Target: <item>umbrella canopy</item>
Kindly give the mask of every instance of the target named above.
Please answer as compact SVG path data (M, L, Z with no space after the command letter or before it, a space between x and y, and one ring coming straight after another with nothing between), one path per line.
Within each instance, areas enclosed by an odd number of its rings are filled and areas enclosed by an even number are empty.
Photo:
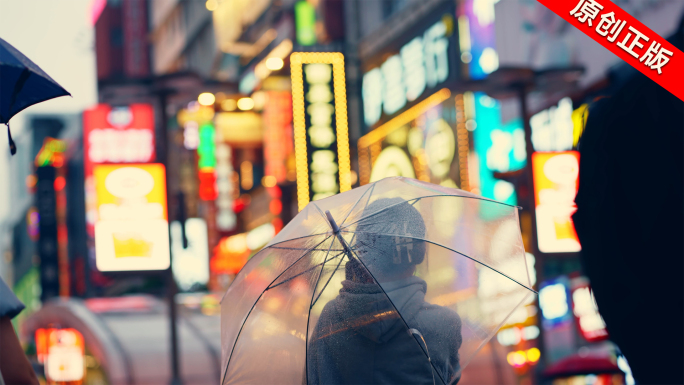
M455 384L469 361L506 321L518 306L531 302L534 297L519 227L517 208L483 198L467 192L395 176L308 204L265 248L251 258L228 289L221 303L222 384L412 383Z
M19 112L32 105L57 97L71 95L39 67L6 41L0 38L0 123L8 124L10 119ZM8 131L11 153L15 154L16 150L8 127Z

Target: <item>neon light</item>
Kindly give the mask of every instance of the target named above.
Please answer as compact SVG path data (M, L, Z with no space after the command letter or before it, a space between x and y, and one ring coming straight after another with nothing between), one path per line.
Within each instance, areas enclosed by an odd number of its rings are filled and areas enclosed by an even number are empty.
M534 115L530 119L530 124L532 131L532 142L535 151L564 151L571 150L573 146L575 134L574 135L575 128L573 118L572 100L568 97L559 100L558 105L542 111Z
M38 328L35 333L35 337L36 349L39 362L45 364L45 374L49 382L79 382L85 377L85 348L83 336L78 330L71 328L62 329L48 328Z
M205 123L200 127L199 132L200 142L197 150L199 157L198 166L200 170L204 169L215 168L216 164L215 149L215 130L213 124L209 123Z
M94 176L97 201L96 209L98 219L95 225L96 267L101 271L163 270L168 268L170 263L166 197L165 170L162 164L137 164L135 165L97 165L94 169Z
M314 6L307 1L303 0L297 2L295 5L295 23L297 43L303 46L309 46L315 44L317 41L315 28L316 18L315 10Z
M36 156L34 164L35 163L36 167L47 166L61 167L63 164L63 154L66 150L66 143L63 141L48 137L43 140L44 141L43 145Z
M539 302L543 317L548 320L556 320L561 318L568 314L569 309L566 288L561 282L543 287L539 292Z
M339 192L343 192L351 189L351 178L346 99L346 90L344 70L344 56L340 53L305 53L297 52L290 56L291 67L293 106L293 114L298 201L299 210L303 209L312 197L311 192L314 181L310 179L309 159L314 156L307 151L307 134L313 130L316 143L321 146L330 139L320 127L327 127L323 125L313 125L307 129L306 122L306 114L313 112L313 117L324 119L327 115L325 104L325 91L331 89L315 77L324 75L323 67L310 67L311 71L307 75L307 87L316 86L320 93L310 89L308 94L318 101L315 112L305 110L305 103L304 85L305 81L304 72L304 66L316 64L328 65L332 67L333 104L335 119L335 139L337 150L337 163L339 178ZM324 152L323 147L314 146L321 149L317 157L329 167L330 153ZM327 177L318 182L325 184L319 188L329 187L330 181Z
M517 198L514 187L511 183L494 178L494 172L506 172L520 169L526 164L526 155L524 133L521 120L517 119L503 125L501 121L501 106L497 100L478 92L471 95L470 99L474 112L468 116L468 124L472 127L475 150L478 156L478 167L480 183L479 192L482 196L512 205L517 204ZM488 217L492 216L492 212L485 212L481 214Z
M564 252L576 252L582 249L572 221L572 215L576 210L574 199L578 190L579 162L579 153L575 151L567 151L565 152L536 152L532 154L532 160L538 242L539 250L545 253Z

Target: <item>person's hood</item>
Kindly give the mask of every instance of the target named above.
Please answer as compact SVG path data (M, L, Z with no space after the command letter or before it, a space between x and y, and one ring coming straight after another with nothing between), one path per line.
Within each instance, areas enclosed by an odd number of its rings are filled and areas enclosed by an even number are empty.
M345 328L350 328L369 339L377 343L382 343L388 341L398 332L406 328L405 324L394 309L393 304L405 320L412 320L423 305L427 286L426 282L418 277L413 276L406 279L381 283L382 288L375 284L362 284L347 280L342 282L343 286L335 303L335 309L336 319L340 320L345 324ZM388 295L392 302L388 301Z

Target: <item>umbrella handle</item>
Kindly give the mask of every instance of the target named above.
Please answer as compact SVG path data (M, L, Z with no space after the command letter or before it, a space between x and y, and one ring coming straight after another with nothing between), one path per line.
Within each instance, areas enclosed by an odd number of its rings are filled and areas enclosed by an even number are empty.
M340 233L340 229L333 218L332 215L329 210L325 210L325 214L330 225L333 231L333 233L338 239L344 248L345 252L350 259L351 259L351 255L350 254L346 243L342 237Z
M338 234L340 232L340 228L339 227L336 223L332 216L332 215L329 210L326 210L325 213L326 216L330 225L332 228L334 234Z

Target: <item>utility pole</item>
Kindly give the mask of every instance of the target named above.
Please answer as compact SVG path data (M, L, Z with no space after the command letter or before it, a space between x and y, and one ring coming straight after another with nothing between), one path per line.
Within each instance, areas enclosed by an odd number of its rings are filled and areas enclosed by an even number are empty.
M172 260L173 255L170 255L170 266L164 273L166 280L166 292L168 307L171 352L170 356L171 364L171 374L170 385L180 385L183 383L180 375L180 369L178 339L177 312L175 297L178 291L177 285L173 275ZM167 197L169 193L169 178L170 174L168 164L168 120L167 115L168 97L171 91L164 89L157 91L160 114L158 134L157 149L158 160L165 166L165 174ZM168 208L168 198L167 201L167 213L171 214ZM171 223L170 216L169 218L169 224Z

